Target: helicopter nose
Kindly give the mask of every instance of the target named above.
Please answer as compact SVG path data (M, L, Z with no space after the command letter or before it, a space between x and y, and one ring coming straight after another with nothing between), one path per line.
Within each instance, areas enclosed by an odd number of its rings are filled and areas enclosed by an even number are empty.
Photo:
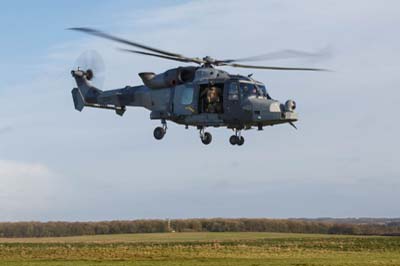
M249 108L251 106L251 109L248 110L253 112L253 121L260 122L260 121L275 120L279 120L282 112L281 105L278 101L264 99L262 98L252 98L254 99L249 99Z
M295 112L297 105L295 101L293 100L288 100L284 103L286 104L281 104L282 114L282 119L286 120L284 121L294 122L298 120L298 116L296 112Z
M278 102L274 102L270 104L269 107L269 111L275 113L280 113L281 111L280 103Z
M252 119L253 123L259 126L266 125L280 124L288 122L296 122L298 119L297 113L295 112L296 104L293 100L289 100L284 103L280 103L279 101L267 99L259 98L249 98L247 104L243 106L244 109L252 113Z

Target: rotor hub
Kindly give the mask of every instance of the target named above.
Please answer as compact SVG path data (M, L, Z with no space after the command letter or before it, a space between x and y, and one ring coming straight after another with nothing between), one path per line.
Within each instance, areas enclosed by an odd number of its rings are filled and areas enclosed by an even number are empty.
M213 64L217 61L215 59L209 56L207 56L203 58L203 62L204 61L209 64Z

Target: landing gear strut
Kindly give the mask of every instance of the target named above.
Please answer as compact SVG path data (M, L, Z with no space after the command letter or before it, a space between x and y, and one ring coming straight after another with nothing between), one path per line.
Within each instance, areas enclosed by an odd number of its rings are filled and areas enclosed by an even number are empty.
M167 129L167 124L165 120L162 120L162 127L159 127L155 128L153 134L155 139L159 140L163 139L164 135L165 136Z
M243 145L245 141L243 136L241 136L241 130L235 129L235 135L232 135L229 140L229 141L231 145L235 145L242 146Z
M212 142L212 136L209 132L205 132L205 130L206 129L202 128L200 130L200 138L203 144L208 145Z

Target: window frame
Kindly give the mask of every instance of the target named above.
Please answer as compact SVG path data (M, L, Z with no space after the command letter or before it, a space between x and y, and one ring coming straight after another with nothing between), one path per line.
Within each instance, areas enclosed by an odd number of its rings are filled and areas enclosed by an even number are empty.
M240 83L237 81L232 81L229 83L228 94L228 100L233 101L239 101L240 93ZM232 88L233 84L234 86L235 84L236 88L235 92L231 92L233 91ZM237 97L234 97L235 96Z

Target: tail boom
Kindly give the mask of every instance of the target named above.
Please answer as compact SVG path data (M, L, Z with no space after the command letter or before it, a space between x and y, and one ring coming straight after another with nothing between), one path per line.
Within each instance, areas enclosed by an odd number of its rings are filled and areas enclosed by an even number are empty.
M121 105L114 101L108 102L102 97L103 91L100 90L90 85L87 79L87 73L81 70L74 71L74 70L70 72L75 79L78 87L75 88L71 91L74 103L75 109L79 111L83 111L84 107L89 107L103 109L115 110L118 115L122 116L126 110L125 106Z

